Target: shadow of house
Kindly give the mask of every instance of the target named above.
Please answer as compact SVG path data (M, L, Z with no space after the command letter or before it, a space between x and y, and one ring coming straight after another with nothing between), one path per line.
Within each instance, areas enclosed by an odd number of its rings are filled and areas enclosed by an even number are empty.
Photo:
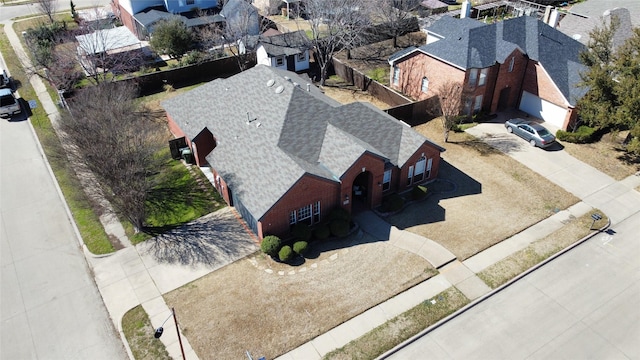
M480 194L482 193L482 184L477 181L443 159L440 165L439 178L436 183L433 183L428 186L432 195L425 200L411 204L402 212L389 218L389 221L398 228L403 230L414 226L446 221L446 209L439 204L441 200ZM402 216L408 212L419 214L419 216Z

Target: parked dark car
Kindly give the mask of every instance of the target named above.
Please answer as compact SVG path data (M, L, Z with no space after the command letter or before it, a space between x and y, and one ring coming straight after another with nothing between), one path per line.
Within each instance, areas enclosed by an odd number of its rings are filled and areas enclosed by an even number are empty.
M529 142L533 146L537 146L541 148L545 148L555 143L556 139L554 135L549 132L546 128L535 122L519 118L516 118L505 121L505 126L508 132L516 134Z

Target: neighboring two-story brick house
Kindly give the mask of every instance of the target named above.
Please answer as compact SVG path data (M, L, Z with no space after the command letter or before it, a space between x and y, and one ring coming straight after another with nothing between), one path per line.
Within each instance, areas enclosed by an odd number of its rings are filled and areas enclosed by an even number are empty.
M317 88L294 73L262 65L258 66L226 79L218 79L163 102L171 131L177 137L184 137L190 147L199 166L210 166L216 188L228 204L234 206L259 238L269 235L287 236L291 225L301 222L311 224L320 223L333 208L342 207L350 211L355 202L370 208L380 205L384 195L404 190L436 178L443 149L394 118L367 103L340 104L327 97Z
M464 113L469 114L481 111L492 113L506 108L517 108L550 123L559 128L565 129L577 119L576 104L587 90L579 86L581 71L586 68L579 62L579 53L586 49L582 44L541 21L529 16L518 17L489 25L469 18L456 19L445 15L427 29L427 40L425 46L406 48L390 57L391 73L391 86L418 100L435 96L439 85L447 81L454 81L465 85L467 90Z

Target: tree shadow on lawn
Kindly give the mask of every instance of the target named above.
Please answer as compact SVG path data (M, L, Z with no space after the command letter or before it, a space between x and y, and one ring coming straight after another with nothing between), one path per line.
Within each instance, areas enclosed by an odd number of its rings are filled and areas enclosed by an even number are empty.
M421 201L411 204L401 212L387 218L388 222L402 230L415 226L439 222L446 220L446 209L439 205L440 200L479 194L482 193L482 184L477 181L446 161L441 159L438 176L438 180L434 183L427 185L432 195L423 201Z
M187 265L205 265L215 267L234 261L258 250L256 243L236 217L233 212L229 209L207 215L201 218L160 235L141 244L143 251L151 255L160 263Z

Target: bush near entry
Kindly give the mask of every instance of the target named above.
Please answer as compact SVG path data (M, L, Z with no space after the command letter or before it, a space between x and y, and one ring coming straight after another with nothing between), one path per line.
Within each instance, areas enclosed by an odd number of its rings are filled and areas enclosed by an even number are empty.
M293 252L290 246L286 245L279 250L278 254L279 260L285 262L290 260L293 254Z
M298 241L293 244L293 251L298 254L301 255L303 255L308 249L308 242L304 241Z
M281 239L278 237L273 235L269 235L269 236L264 237L261 244L261 250L265 253L271 256L276 256L281 247L282 243Z
M420 186L415 186L412 190L412 191L411 195L413 200L420 200L426 197L427 193L427 187L419 185Z
M343 237L348 235L349 231L349 222L343 219L335 219L330 222L330 228L331 234L337 237Z

